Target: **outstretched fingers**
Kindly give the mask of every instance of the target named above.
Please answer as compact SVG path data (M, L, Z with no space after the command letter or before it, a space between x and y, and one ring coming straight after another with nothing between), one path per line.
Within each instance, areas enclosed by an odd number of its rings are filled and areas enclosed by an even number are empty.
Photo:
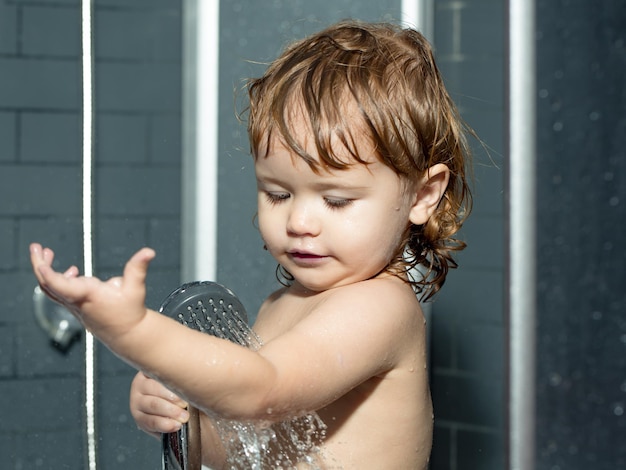
M148 268L150 263L155 256L155 252L150 248L142 248L129 259L125 266L123 276L123 284L125 289L135 290L139 289L143 292L145 289L145 284Z
M66 296L71 293L77 294L78 292L74 289L68 292L68 281L78 276L78 267L72 266L63 273L57 272L52 268L52 263L54 259L54 253L51 249L42 247L39 243L33 243L30 247L30 257L33 270L39 284L44 292L56 301L62 303L66 303Z
M149 248L144 248L135 253L125 265L123 277L114 277L103 285L98 278L79 276L79 271L76 266L72 266L63 272L58 272L53 269L54 253L51 249L42 247L38 242L30 245L30 254L33 270L40 285L46 294L54 300L69 307L70 305L80 308L81 305L90 295L93 301L97 297L108 297L112 300L111 294L117 293L128 296L127 299L143 303L145 292L145 282L150 261L155 257L155 251Z
M122 277L114 277L104 282L94 276L80 276L77 267L73 266L63 272L55 271L52 266L54 255L53 251L34 242L30 248L32 266L42 290L53 300L63 305L80 320L83 325L97 337L111 348L115 342L119 342L146 316L145 297L145 283L148 266L155 255L153 249L143 248L133 255L127 263Z
M36 243L32 243L30 246L30 258L32 267L37 279L41 282L42 277L40 273L41 268L45 266L51 266L52 262L54 258L54 253L49 249L44 249L40 244Z

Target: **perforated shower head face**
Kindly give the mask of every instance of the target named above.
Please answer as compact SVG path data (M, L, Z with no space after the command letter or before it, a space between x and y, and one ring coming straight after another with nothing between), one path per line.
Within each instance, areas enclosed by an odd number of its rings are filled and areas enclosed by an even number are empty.
M195 330L199 331L237 343L243 346L250 346L250 329L247 323L247 314L244 306L231 290L215 282L203 281L184 284L169 295L161 305L160 312Z

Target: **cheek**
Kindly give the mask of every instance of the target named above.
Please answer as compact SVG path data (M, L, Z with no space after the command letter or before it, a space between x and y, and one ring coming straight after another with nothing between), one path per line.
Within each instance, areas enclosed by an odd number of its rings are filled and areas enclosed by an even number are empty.
M283 235L285 232L284 227L284 223L279 212L262 204L259 204L257 212L257 219L256 223L258 227L261 237L267 248L272 252L272 248L283 243Z
M353 233L359 239L362 246L366 245L368 250L372 250L375 246L384 258L394 256L399 246L409 225L408 212L405 208L394 208L390 207L372 215L365 223L361 221L351 221Z
M336 233L334 238L345 246L350 247L354 250L365 250L370 251L376 248L384 250L387 247L394 251L401 239L403 230L406 225L402 220L399 214L382 213L377 214L371 212L366 216L345 218L336 224L335 228L341 227L341 230Z
M264 240L266 240L266 237L272 233L268 228L271 224L269 218L268 210L267 212L263 207L260 203L257 207L256 222L262 238Z

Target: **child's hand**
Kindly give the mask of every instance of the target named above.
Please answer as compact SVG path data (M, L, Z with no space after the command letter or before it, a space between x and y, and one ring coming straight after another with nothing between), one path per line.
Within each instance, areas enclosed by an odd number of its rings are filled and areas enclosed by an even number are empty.
M77 317L88 330L105 342L120 338L142 320L146 314L145 301L145 280L149 263L156 256L153 250L145 248L137 252L127 263L122 277L114 277L105 282L93 277L78 276L78 267L72 266L63 273L57 272L51 267L55 255L52 250L33 243L30 248L32 268L42 289L50 298L63 305Z
M144 431L158 438L161 433L168 433L177 431L181 425L189 420L189 414L186 409L187 403L181 399L160 383L146 376L143 372L139 372L132 381L130 392L130 411L138 427Z

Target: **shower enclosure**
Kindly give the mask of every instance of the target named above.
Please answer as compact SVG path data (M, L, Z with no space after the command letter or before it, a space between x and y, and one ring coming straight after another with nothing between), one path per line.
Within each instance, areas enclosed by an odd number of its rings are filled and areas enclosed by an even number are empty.
M475 144L475 208L462 233L469 245L431 309L431 382L436 418L431 470L499 469L611 469L626 465L624 358L626 339L626 305L624 285L626 124L624 95L626 10L623 0L600 2L535 0L530 18L515 9L529 3L521 0L354 1L250 0L0 0L0 452L3 469L152 469L160 467L160 443L137 430L128 411L128 390L134 371L83 333L61 348L38 324L33 301L34 278L28 266L28 243L36 240L56 248L58 267L75 264L104 278L118 273L131 252L147 244L158 251L148 277L148 304L154 308L181 282L211 278L235 290L253 318L264 296L275 287L274 266L254 227L256 187L244 128L235 117L245 102L241 80L259 74L285 43L340 19L399 20L421 25L433 42L444 79L462 114L483 141ZM519 74L506 75L515 58L509 34L522 18L535 20L535 70L530 88L517 99L536 104L536 153L530 139L515 142L507 115L514 107L512 89ZM514 155L536 159L536 202L514 224L512 214L520 208L515 190L530 181L511 180ZM536 259L529 278L537 298L521 309L510 287L519 276L510 260ZM519 250L510 242L529 215L536 214L537 227ZM85 36L85 3L91 7L90 35ZM83 83L93 83L92 96L83 92ZM526 328L525 315L530 315L537 328ZM509 371L523 373L510 381ZM206 20L212 27L196 28Z
M431 18L428 34L437 46L441 68L464 114L494 151L493 160L500 161L502 139L498 124L502 119L501 76L501 1L490 0L474 6L445 1L424 9L423 2L326 0L319 2L270 0L258 1L185 2L166 0L95 0L92 4L93 155L90 164L84 162L84 70L81 19L83 2L76 0L0 0L0 281L0 397L0 450L11 468L159 468L159 443L137 430L128 411L128 387L135 372L97 343L89 353L89 338L83 334L63 352L54 346L33 315L34 279L28 268L28 242L39 241L56 248L58 264L85 266L84 208L92 210L93 273L104 278L118 273L129 254L146 244L158 252L148 278L148 304L155 308L181 282L209 276L235 290L252 316L269 290L275 289L274 263L264 251L253 223L256 190L244 127L235 118L244 101L241 93L242 79L259 74L285 43L348 16L365 20L404 20L413 24ZM486 259L478 246L461 261L465 270L449 280L448 293L433 304L433 392L440 419L437 423L432 468L447 468L451 460L498 465L503 461L502 438L503 415L498 404L502 404L502 361L486 349L480 353L497 359L487 366L467 354L466 343L490 335L495 351L502 347L501 252ZM501 235L500 170L477 148L481 179L490 183L479 196L474 226L467 227L468 239L485 224L494 229L492 241ZM483 303L475 306L471 335L461 335L464 308L453 300L472 285ZM488 384L488 398L469 412L450 392ZM195 21L210 16L220 28L194 30ZM189 59L194 37L206 53L198 62ZM91 200L83 205L86 170L91 169ZM193 81L199 80L216 95L194 95ZM196 114L212 107L206 123ZM187 158L197 152L204 156L201 161ZM483 80L485 67L496 72ZM93 412L92 435L86 433ZM87 372L93 359L93 378ZM211 32L220 42L211 44Z
M2 404L0 408L0 448L5 468L69 468L81 469L102 468L158 468L159 456L155 442L135 430L128 411L128 384L135 372L84 334L65 348L56 347L37 323L33 311L33 280L27 269L27 243L37 240L56 248L59 266L73 264L104 277L116 274L129 254L142 245L154 245L160 255L151 274L148 302L155 307L180 280L181 6L179 2L52 1L44 2L3 0L0 4L0 130L2 202L0 208L2 299L0 372Z

